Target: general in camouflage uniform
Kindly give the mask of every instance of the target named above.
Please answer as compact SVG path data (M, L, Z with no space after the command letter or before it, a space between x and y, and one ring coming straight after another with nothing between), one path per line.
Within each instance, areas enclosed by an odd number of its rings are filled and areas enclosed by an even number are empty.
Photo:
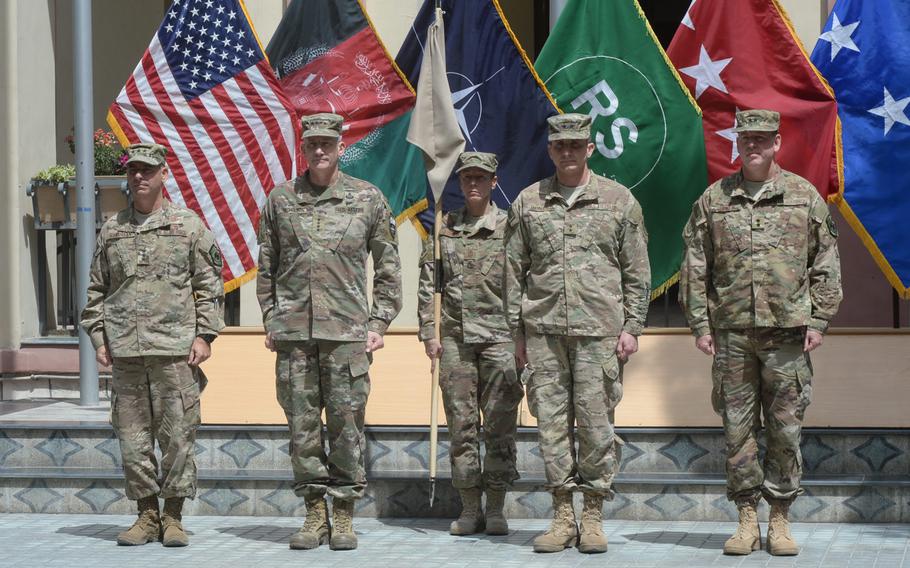
M558 173L523 190L510 208L506 236L505 300L508 320L520 362L527 357L527 388L530 409L537 419L548 488L553 494L554 520L549 531L535 539L534 550L542 552L557 551L574 544L578 534L572 502L572 491L584 492L584 508L578 549L583 552L604 552L608 543L602 531L602 506L604 498L612 498L612 483L619 466L619 439L613 431L613 412L622 397L622 364L637 348L637 336L642 332L649 301L650 273L647 251L647 236L640 206L626 187L590 171L586 163L594 148L590 140L591 117L567 113L549 118L549 153ZM576 455L573 424L577 421L578 450Z
M428 238L420 262L421 270L418 291L419 335L434 366L441 353L440 381L449 433L453 486L459 490L463 505L462 514L450 527L450 534L465 535L485 530L487 534L508 534L508 525L503 513L505 493L517 478L515 438L518 406L524 394L516 372L513 345L503 309L502 284L505 255L503 241L507 215L490 202L490 194L496 183L497 158L493 153L463 152L457 170L466 206L445 215L440 231L440 245L442 270L441 343L435 338L433 294L434 286L434 242ZM485 453L481 469L480 446L481 413L483 417ZM486 493L486 511L481 510L481 491Z
M842 298L839 257L836 242L837 231L824 201L808 181L779 167L773 159L781 144L778 112L753 109L737 113L737 144L744 168L712 184L696 202L684 233L686 249L681 271L679 297L700 350L714 356L712 403L723 420L727 444L727 496L738 505L741 526L724 547L727 554L748 554L761 545L756 506L762 495L772 504L767 543L772 554L793 555L799 550L788 529L788 507L801 491L800 431L805 409L810 402L812 369L808 352L822 343L822 337ZM768 451L763 464L759 463L757 431L761 423L760 410L764 415Z
M127 178L134 204L106 222L100 230L92 263L86 304L80 321L95 346L99 363L113 366L112 423L121 445L127 498L138 501L140 516L132 528L118 536L119 545L143 544L161 538L166 546L184 546L189 542L180 522L183 500L196 494L195 432L200 420L198 370L196 366L210 356L210 344L223 326L223 284L221 276L222 258L211 233L196 214L162 199L162 189L168 173L164 147L152 144L138 144L128 147ZM160 473L154 446L156 439L161 451ZM159 515L158 496L165 499L163 515Z
M382 336L401 307L400 268L394 220L386 199L376 187L338 171L338 158L345 145L341 141L342 117L325 113L303 117L303 149L309 168L302 176L273 188L261 213L258 238L260 247L257 293L267 334L267 346L277 351L276 376L277 397L287 417L291 435L291 461L295 479L294 491L307 502L307 518L301 530L291 537L290 548L310 550L329 540L332 549L356 549L357 541L352 526L354 502L363 496L366 485L364 462L364 416L370 385L368 371L372 352L383 347ZM372 309L368 308L366 264L370 255L374 264ZM329 522L325 494L333 496L333 528ZM321 412L325 410L329 452L325 452Z

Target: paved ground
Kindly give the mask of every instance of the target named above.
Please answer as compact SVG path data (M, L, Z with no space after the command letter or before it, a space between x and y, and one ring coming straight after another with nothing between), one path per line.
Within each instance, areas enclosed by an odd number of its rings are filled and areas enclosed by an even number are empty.
M804 548L800 557L775 559L762 550L742 558L722 556L721 547L735 525L728 523L694 522L606 522L605 528L610 540L610 550L604 555L583 555L573 549L557 554L534 554L529 543L548 523L538 520L511 521L512 534L502 537L452 537L447 534L448 521L416 519L358 519L355 525L361 543L358 551L334 552L325 547L312 551L290 551L286 545L288 537L299 527L300 520L274 517L191 517L186 524L191 533L191 546L183 549L166 549L156 543L133 548L115 546L115 535L132 523L132 516L4 514L0 515L0 548L3 567L77 567L218 566L268 568L296 565L368 568L480 567L513 568L597 566L622 567L761 567L886 568L910 567L910 525L794 524L794 535Z

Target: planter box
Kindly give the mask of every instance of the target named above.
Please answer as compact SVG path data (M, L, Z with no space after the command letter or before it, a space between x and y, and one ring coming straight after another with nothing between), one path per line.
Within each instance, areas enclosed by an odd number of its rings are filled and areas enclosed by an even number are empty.
M71 179L55 185L32 181L26 186L26 194L32 198L35 228L41 230L75 230L77 221L76 210L76 179ZM131 200L124 176L95 176L95 199L96 227L100 227L102 223L130 205Z

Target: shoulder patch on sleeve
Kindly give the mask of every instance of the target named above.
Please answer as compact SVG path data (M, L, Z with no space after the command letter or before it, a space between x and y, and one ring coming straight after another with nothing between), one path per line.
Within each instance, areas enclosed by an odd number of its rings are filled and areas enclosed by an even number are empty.
M208 252L210 258L212 262L212 264L220 270L223 266L223 259L219 249L216 244L212 244Z
M826 219L826 223L828 231L834 238L838 237L838 230L832 216L829 214Z

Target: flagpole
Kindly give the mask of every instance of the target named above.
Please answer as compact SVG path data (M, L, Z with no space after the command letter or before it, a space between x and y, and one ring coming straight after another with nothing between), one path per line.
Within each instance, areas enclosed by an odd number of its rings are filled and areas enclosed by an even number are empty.
M437 465L438 421L438 395L441 360L434 360L432 368L430 418L429 476L430 484L429 499L431 509L434 503ZM441 198L435 202L434 241L434 337L437 343L441 345L441 309L443 285L442 265L439 238L442 221L442 202Z

